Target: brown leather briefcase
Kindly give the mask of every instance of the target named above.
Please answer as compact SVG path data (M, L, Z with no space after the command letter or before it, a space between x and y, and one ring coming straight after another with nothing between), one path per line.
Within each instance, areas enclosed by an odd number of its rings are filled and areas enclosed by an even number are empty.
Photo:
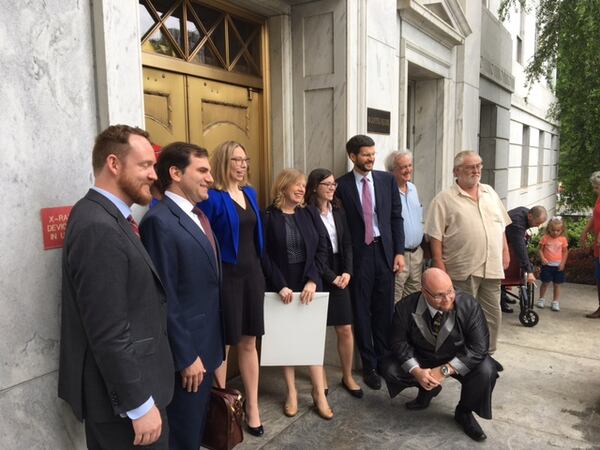
M230 450L243 441L242 420L243 415L242 404L242 395L237 389L212 387L209 404L202 445L213 450Z

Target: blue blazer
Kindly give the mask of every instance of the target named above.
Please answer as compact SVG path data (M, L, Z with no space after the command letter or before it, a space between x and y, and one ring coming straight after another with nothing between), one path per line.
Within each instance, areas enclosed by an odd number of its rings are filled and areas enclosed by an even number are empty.
M197 205L207 216L211 224L214 233L219 243L222 261L229 264L236 264L239 247L239 218L233 201L227 192L213 189L209 189L209 199L202 202ZM251 186L246 186L241 189L246 195L256 216L257 220L255 239L259 253L259 257L262 255L264 247L263 232L263 228L256 192Z
M219 260L215 255L209 240L189 216L170 199L165 196L158 204L147 212L140 224L140 232L142 240L160 276L166 291L168 312L167 330L175 364L175 370L179 371L191 365L199 355L207 372L213 372L224 360L224 343L220 299L221 269Z
M401 201L397 183L393 175L387 172L372 170L375 195L376 214L384 251L390 271L393 267L393 260L395 255L404 254L404 232ZM354 266L360 265L362 254L366 248L364 241L365 227L359 195L356 185L353 170L337 179L338 185L336 195L341 201L345 211L352 238Z

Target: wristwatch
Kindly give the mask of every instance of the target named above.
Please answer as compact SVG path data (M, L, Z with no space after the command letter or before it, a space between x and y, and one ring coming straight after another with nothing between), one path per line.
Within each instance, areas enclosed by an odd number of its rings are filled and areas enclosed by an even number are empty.
M440 369L441 372L444 377L448 377L450 374L450 370L448 365L445 364L441 366Z

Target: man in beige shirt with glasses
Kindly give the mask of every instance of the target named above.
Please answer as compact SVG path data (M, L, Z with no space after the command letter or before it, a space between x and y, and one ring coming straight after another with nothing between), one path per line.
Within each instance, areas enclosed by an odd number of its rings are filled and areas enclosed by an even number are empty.
M480 304L487 320L490 333L489 353L493 354L496 349L501 320L500 297L500 283L509 262L509 252L504 232L505 228L511 221L500 198L491 186L480 183L482 167L482 161L479 155L472 151L462 151L455 156L453 173L455 177L455 183L435 197L429 207L425 223L425 233L429 236L433 261L433 265L447 272L455 287L474 296Z

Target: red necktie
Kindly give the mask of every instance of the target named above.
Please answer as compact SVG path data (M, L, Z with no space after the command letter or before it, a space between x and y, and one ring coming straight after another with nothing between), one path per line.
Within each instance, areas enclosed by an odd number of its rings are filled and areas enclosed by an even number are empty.
M214 237L210 223L207 217L199 207L194 207L192 212L197 215L201 224L203 229L206 236L210 242L216 257L217 255L216 245Z
M370 245L374 239L373 220L373 206L371 194L368 184L368 180L365 176L361 180L363 184L362 189L362 203L363 217L365 225L365 232L364 241L366 245Z
M139 227L132 215L127 216L127 220L130 224L132 230L135 235L139 238L140 238Z

